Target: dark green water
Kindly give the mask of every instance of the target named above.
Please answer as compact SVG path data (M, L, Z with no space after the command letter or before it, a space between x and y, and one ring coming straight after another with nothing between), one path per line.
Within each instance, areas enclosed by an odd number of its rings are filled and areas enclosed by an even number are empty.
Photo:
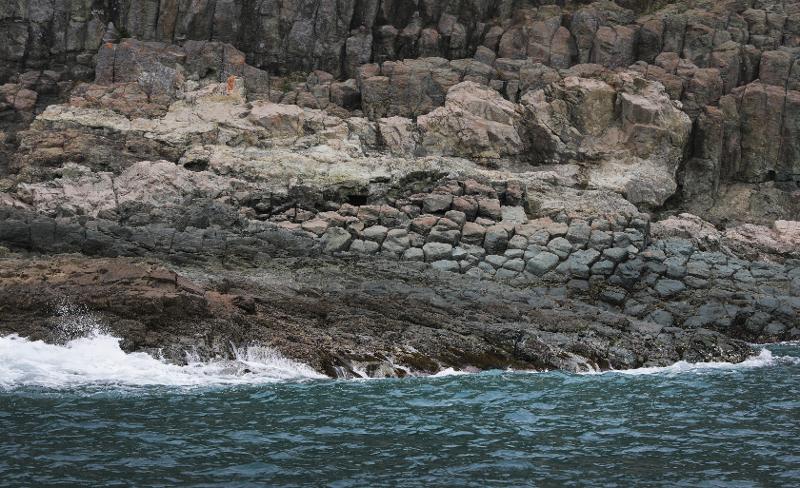
M561 486L799 486L800 473L800 345L777 345L744 366L719 365L710 369L686 365L635 374L494 373L400 380L284 382L261 384L186 386L133 386L124 381L82 384L77 377L62 388L35 386L19 377L0 389L0 474L3 486L214 486Z

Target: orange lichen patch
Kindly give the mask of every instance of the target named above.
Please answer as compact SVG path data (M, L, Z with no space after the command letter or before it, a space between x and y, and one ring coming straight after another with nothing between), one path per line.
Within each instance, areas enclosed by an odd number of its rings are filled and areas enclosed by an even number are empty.
M232 75L227 78L226 85L227 94L231 94L233 91L235 87L236 77Z

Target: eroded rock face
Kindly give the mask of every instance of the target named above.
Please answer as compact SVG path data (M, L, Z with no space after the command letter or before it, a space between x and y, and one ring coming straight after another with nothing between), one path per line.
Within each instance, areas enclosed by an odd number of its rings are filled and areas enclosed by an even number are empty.
M269 94L269 75L245 63L245 54L230 45L220 42L208 42L188 41L180 46L171 43L151 42L144 42L134 39L125 39L118 43L105 43L99 49L96 62L95 83L102 85L108 85L116 83L136 83L150 99L159 97L174 98L176 93L184 89L184 84L187 79L214 79L218 82L226 81L231 75L241 78L251 93Z
M695 215L685 213L668 218L653 225L653 234L660 238L676 237L694 240L706 246L717 247L726 247L751 256L764 255L783 255L796 258L800 257L800 224L796 221L777 220L769 227L751 224L746 224L721 231L708 222L704 221Z
M448 91L445 106L418 118L418 124L421 135L421 144L426 153L482 159L496 159L523 154L526 148L523 139L525 132L523 128L521 111L518 106L504 99L495 91L472 82L463 82L453 87Z
M380 118L377 123L353 117L344 118L319 110L258 100L246 104L247 90L235 77L221 84L211 83L198 90L182 92L181 99L171 103L162 117L148 118L85 106L51 106L40 116L33 129L23 134L18 165L52 166L71 159L94 168L112 169L124 167L114 155L123 152L135 160L138 155L120 147L118 140L147 141L137 149L140 158L165 158L188 165L208 163L211 153L219 154L231 147L281 147L345 153L349 156L365 157L368 152L384 150L408 158L423 156L456 156L496 166L506 160L542 163L576 164L582 167L591 186L619 191L635 204L661 205L676 190L675 175L687 142L690 125L688 118L675 107L658 85L627 72L615 74L601 70L596 77L570 76L526 95L519 105L505 99L490 88L468 80L449 88L445 105L413 120L399 117ZM98 131L112 131L117 135L106 143Z
M684 200L710 199L691 208L717 218L711 206L724 206L726 185L796 182L795 100L800 77L796 7L772 1L751 5L729 2L651 4L636 2L565 2L560 6L520 7L507 2L449 3L435 6L428 2L380 5L374 2L328 2L287 6L277 10L236 0L223 2L198 2L189 10L167 1L125 3L107 11L89 2L57 2L50 8L8 5L0 14L8 38L2 53L4 77L27 90L48 91L60 80L95 78L99 84L119 84L111 93L92 87L76 95L85 103L112 106L126 113L155 113L161 97L179 91L180 79L241 77L250 93L309 108L326 109L331 105L349 110L360 108L371 118L422 116L443 105L449 88L465 80L492 87L513 102L531 89L543 88L560 78L555 70L590 62L613 68L633 67L650 80L659 81L692 118L703 117L707 107L726 109L726 116L741 120L739 129L724 146L731 155L692 157L686 171ZM313 75L304 83L282 78L272 84L268 75L244 62L278 73L324 69L333 74ZM651 188L633 199L650 202L662 200ZM763 117L780 111L786 123L772 124ZM30 105L30 96L14 97L18 114L19 103ZM57 60L57 72L36 71ZM758 142L776 138L782 142L767 147ZM647 170L659 185L670 182ZM775 193L778 201L791 201L786 193ZM358 78L347 81L333 80L337 76ZM737 104L735 113L722 107ZM43 43L27 42L36 35ZM722 100L730 93L735 102Z
M706 107L697 120L694 157L686 161L683 178L683 197L690 209L720 222L741 219L744 215L752 222L768 223L777 219L795 219L798 214L797 200L800 178L800 150L798 146L800 121L800 92L757 82L744 86L721 98L719 107Z
M243 182L190 171L167 161L154 162L137 162L118 175L111 173L90 173L80 174L81 168L66 168L68 173L71 169L78 174L49 181L42 184L21 184L18 191L21 200L28 203L45 215L65 217L76 216L115 218L127 207L140 206L169 213L172 208L182 205L190 195L203 195L220 197L226 194L231 194L236 186L241 186Z
M268 3L233 0L182 2L156 0L103 3L74 1L4 3L0 15L0 244L18 253L141 256L209 272L191 281L171 274L161 282L124 259L103 260L98 269L114 269L109 282L97 287L69 263L51 262L60 283L14 281L14 328L33 323L42 336L53 323L37 312L37 293L72 291L119 323L137 322L121 328L133 349L181 341L197 326L226 345L229 338L268 340L241 317L255 318L260 327L282 316L273 339L280 350L327 372L365 370L365 356L373 373L392 372L392 363L429 373L445 366L595 368L653 365L680 359L741 359L747 348L718 334L750 341L786 340L800 337L797 223L799 214L800 12L792 2L591 2L427 1L312 1ZM109 309L107 295L114 282L135 306L163 311L140 321L130 309ZM169 314L159 292L192 310L191 324L162 329ZM291 304L282 290L250 283L261 279L271 283L304 282ZM233 276L252 264L268 268L268 276ZM353 281L332 295L328 285L351 272ZM228 294L230 281L257 292ZM217 290L213 275L225 273L229 283ZM25 267L25 258L16 257L10 272ZM581 324L576 334L555 323ZM352 329L353 312L366 321ZM443 338L456 352L437 348ZM539 321L537 309L555 311ZM147 327L164 333L139 336ZM440 290L420 299L420 289Z
M0 333L18 332L35 339L53 340L60 322L72 317L52 315L65 296L81 297L81 304L91 309L94 318L123 340L121 346L128 351L156 351L177 362L185 361L184 344L196 341L195 353L207 358L229 355L230 344L260 343L271 347L332 377L359 377L365 374L378 377L432 374L446 368L471 369L508 368L535 370L558 369L572 371L666 365L680 359L696 362L716 358L734 362L744 359L752 350L744 343L707 330L659 329L657 347L648 347L647 338L652 336L652 325L595 309L572 311L568 300L541 294L531 301L531 294L500 285L487 290L484 284L459 277L448 279L421 273L419 267L376 260L371 266L304 259L275 259L258 269L235 273L215 268L213 277L187 269L176 272L143 260L59 258L41 261L34 271L21 259L0 260L0 273L16 276L0 283L7 315L0 327ZM568 322L575 325L569 332L556 332L551 324ZM468 298L480 293L480 301ZM352 321L354 311L361 319ZM436 346L445 340L447 348ZM290 289L282 284L295 283Z
M531 157L542 163L558 163L578 161L585 165L590 185L618 190L634 203L660 207L677 189L675 177L689 139L691 120L673 104L660 85L646 81L628 73L621 73L601 79L570 76L543 89L529 92L521 100L529 126Z

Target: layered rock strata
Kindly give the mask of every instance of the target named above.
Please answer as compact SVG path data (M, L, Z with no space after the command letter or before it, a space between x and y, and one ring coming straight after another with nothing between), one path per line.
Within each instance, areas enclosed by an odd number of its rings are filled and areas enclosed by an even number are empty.
M204 358L230 355L230 344L264 343L333 377L392 377L435 373L447 367L469 370L496 368L579 371L669 364L679 357L691 361L725 360L738 362L753 352L746 344L706 329L663 327L568 299L563 290L544 288L521 290L465 278L430 274L424 267L381 260L271 259L257 269L234 270L214 267L180 269L180 275L149 260L70 258L0 260L5 318L0 325L0 333L21 332L36 339L61 341L77 332L88 322L105 324L107 331L125 339L120 345L127 350L148 351L180 363L186 360L186 350ZM65 297L79 297L84 308L65 305Z
M537 2L535 6L502 0L444 2L369 0L285 2L179 1L43 2L32 0L0 6L0 171L0 330L53 340L64 339L63 301L75 301L123 338L127 350L165 349L176 362L190 344L207 357L226 353L227 343L264 342L333 376L428 374L444 368L606 369L668 364L677 360L741 360L751 352L746 343L800 338L800 63L800 3L787 1Z

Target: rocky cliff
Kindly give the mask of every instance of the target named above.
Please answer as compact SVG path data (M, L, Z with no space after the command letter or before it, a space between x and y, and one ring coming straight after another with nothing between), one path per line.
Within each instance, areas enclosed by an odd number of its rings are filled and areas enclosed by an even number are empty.
M68 296L104 316L132 349L169 347L179 352L189 341L216 355L229 340L266 342L333 375L431 373L441 367L618 368L688 359L743 358L748 348L735 340L762 341L800 338L800 1L725 1L311 0L296 2L245 0L28 1L0 5L0 240L12 257L0 260L2 329L54 339L53 304ZM86 258L49 257L78 252Z

